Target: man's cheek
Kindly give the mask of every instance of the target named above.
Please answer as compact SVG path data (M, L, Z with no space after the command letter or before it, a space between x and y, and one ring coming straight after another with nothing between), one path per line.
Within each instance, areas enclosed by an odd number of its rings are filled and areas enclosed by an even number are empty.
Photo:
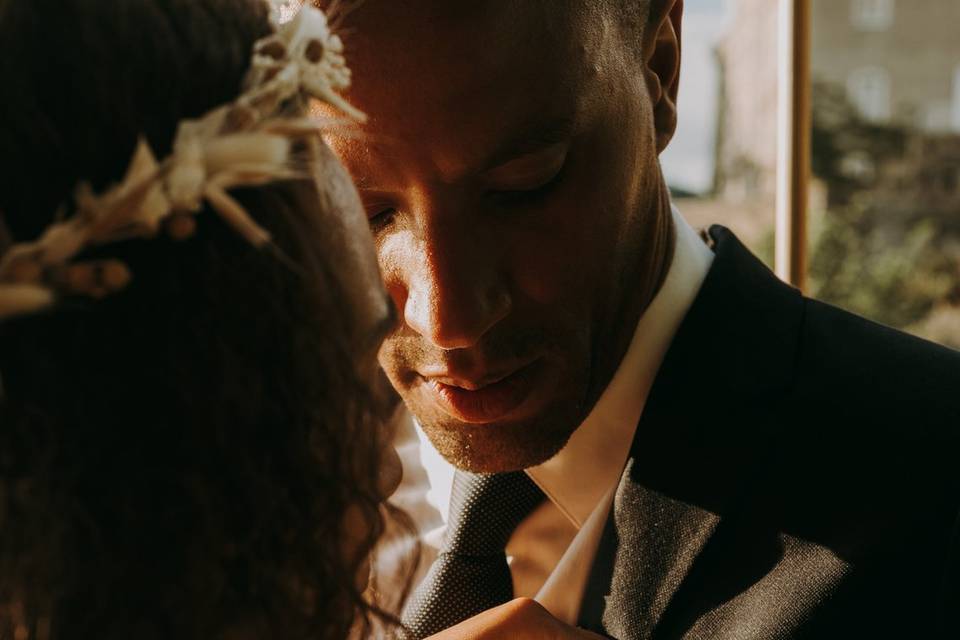
M398 341L388 339L381 347L378 358L381 367L386 374L392 386L401 392L412 384L417 375L409 361L403 357L402 349Z
M552 305L588 297L592 288L600 281L605 264L611 260L609 248L615 245L616 229L606 207L592 197L593 185L586 185L582 191L571 186L566 189L564 206L549 207L533 216L535 221L513 229L513 241L509 245L508 258L515 285L530 299L542 305Z
M584 256L586 247L579 247L563 238L546 238L542 242L532 244L528 249L513 260L514 285L529 299L541 305L552 305L577 297L577 292L582 292L591 280L595 266L594 261Z

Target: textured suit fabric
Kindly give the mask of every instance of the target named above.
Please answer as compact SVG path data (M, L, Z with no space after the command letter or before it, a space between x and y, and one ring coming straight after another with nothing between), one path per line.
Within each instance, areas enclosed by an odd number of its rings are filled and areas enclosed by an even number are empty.
M713 226L709 233L717 258L665 358L641 418L581 610L582 625L621 640L655 638L959 638L957 525L960 503L960 353L906 335L810 299L776 279L727 229Z

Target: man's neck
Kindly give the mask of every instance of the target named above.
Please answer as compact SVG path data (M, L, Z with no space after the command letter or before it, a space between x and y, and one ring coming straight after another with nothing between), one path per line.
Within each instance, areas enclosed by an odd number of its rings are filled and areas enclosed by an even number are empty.
M622 280L621 301L619 309L612 316L616 324L607 328L616 337L602 349L594 363L594 370L597 374L589 393L587 406L592 407L604 390L627 350L638 322L662 287L670 268L674 254L677 234L673 219L670 196L665 183L661 180L653 205L648 212L637 214L645 217L638 224L637 237L628 259L634 260Z
M641 256L643 263L640 268L641 282L639 299L643 302L638 318L645 312L662 287L669 271L676 245L677 232L672 213L672 207L668 188L661 179L655 220L650 222L650 229Z

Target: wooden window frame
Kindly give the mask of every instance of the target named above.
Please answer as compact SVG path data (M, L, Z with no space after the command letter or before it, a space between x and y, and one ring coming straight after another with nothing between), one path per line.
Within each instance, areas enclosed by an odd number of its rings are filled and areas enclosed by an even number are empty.
M802 290L806 289L807 253L807 216L811 161L810 145L812 122L811 102L810 49L811 0L779 0L778 65L778 133L775 247L775 271L780 278Z

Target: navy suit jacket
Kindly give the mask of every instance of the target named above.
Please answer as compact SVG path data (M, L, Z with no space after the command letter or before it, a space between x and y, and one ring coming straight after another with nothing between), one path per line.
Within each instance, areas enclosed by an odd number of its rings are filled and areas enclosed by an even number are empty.
M702 288L671 345L648 398L583 602L581 625L620 640L655 638L958 638L958 514L960 510L960 353L907 335L808 298L780 281L727 230L715 225L709 231L716 257Z

